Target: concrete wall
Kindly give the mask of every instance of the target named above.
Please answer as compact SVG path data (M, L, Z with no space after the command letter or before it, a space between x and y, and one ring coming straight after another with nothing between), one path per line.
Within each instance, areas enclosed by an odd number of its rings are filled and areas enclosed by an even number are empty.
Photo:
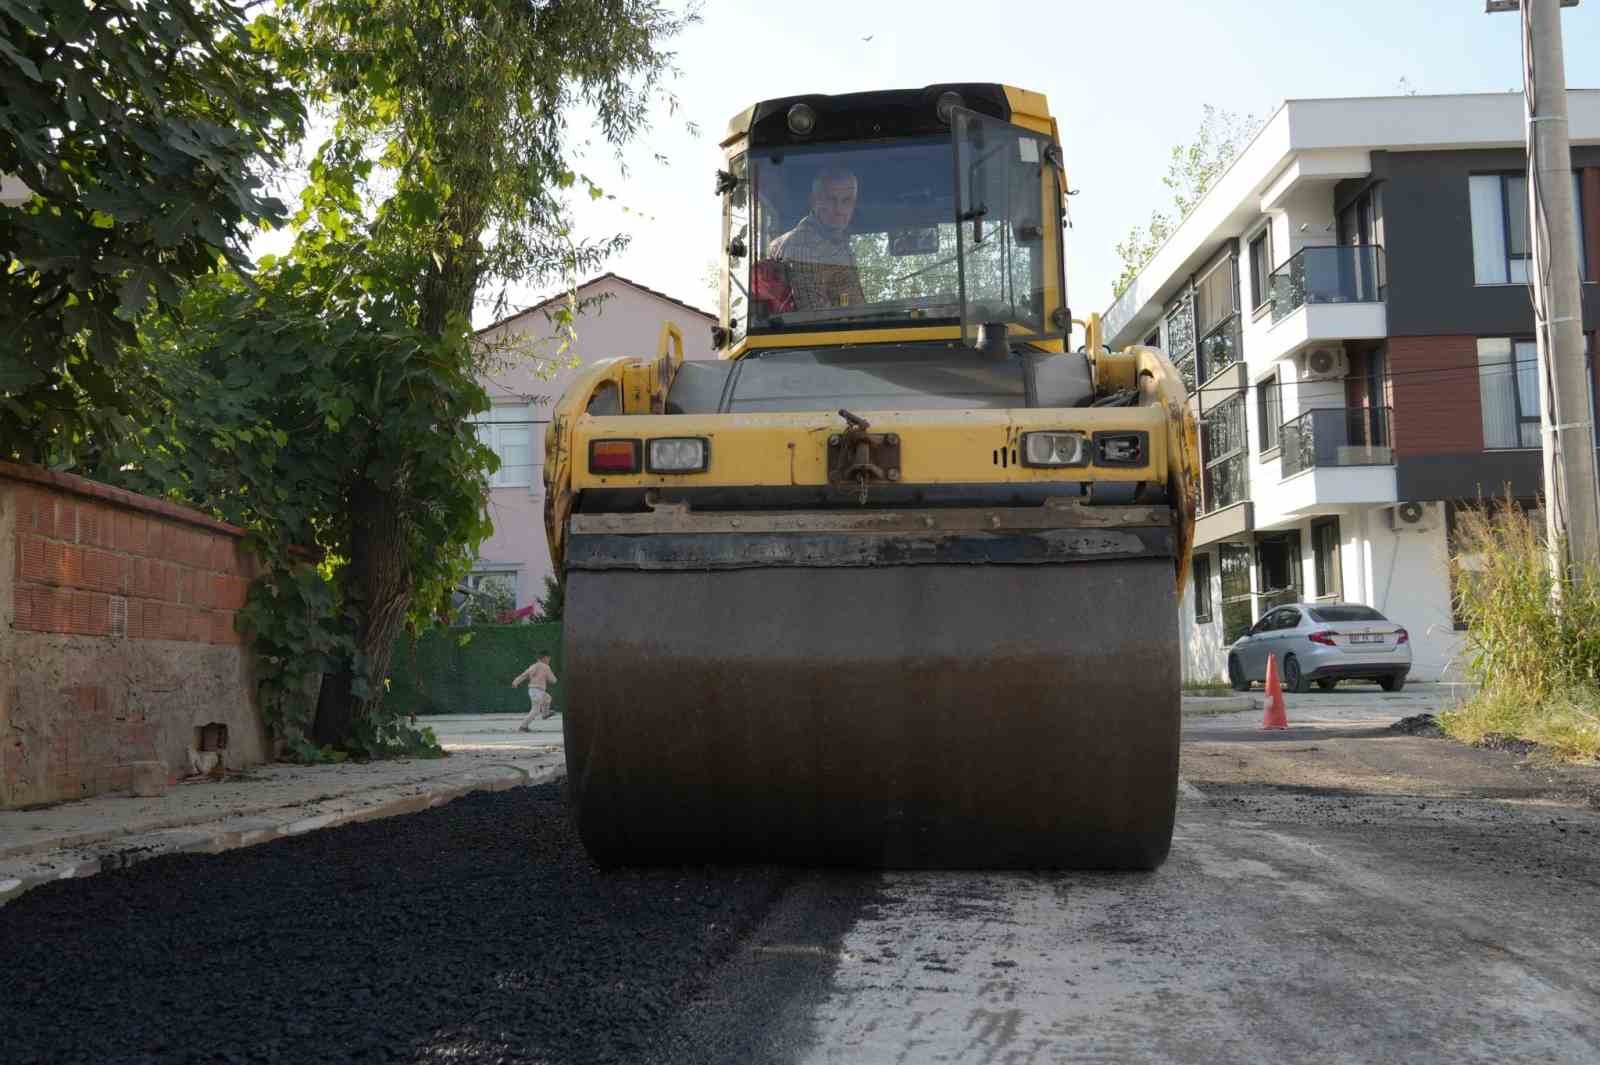
M128 787L133 762L162 761L170 777L187 775L197 727L214 722L228 726L225 766L235 770L268 759L271 749L256 701L253 663L234 622L256 568L241 546L243 532L190 510L76 477L0 462L0 808L84 797Z
M557 352L556 331L543 310L536 307L481 331L480 339L499 348L510 347L484 381L496 406L517 408L532 424L534 472L529 486L492 488L490 514L495 533L480 547L480 569L514 572L517 576L517 607L527 606L542 597L546 577L553 572L543 520L543 436L552 406L587 363L617 356L654 356L663 320L673 322L683 331L686 359L709 359L717 356L710 346L710 328L714 318L611 274L579 287L580 300L598 299L576 319L577 342L567 353Z

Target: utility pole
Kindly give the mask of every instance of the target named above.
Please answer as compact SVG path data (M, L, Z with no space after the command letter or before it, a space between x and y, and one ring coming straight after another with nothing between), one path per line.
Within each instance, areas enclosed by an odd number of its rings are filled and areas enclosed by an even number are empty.
M1527 120L1530 265L1541 390L1541 418L1546 529L1556 573L1566 574L1574 562L1600 562L1600 498L1596 478L1596 441L1591 382L1583 338L1577 223L1574 205L1560 8L1578 5L1576 0L1505 0L1487 0L1487 11L1520 10Z

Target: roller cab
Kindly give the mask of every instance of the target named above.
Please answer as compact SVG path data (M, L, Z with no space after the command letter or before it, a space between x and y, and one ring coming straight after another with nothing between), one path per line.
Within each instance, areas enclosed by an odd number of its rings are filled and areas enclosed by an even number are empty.
M1064 350L1071 325L1062 267L1062 153L1042 97L998 85L943 85L917 90L766 101L734 119L716 189L724 204L721 360L685 362L676 329L664 326L653 355L599 362L560 399L546 437L546 518L553 555L565 574L568 791L585 845L600 862L767 861L895 867L1154 868L1169 848L1176 791L1179 684L1176 608L1194 530L1195 432L1176 371L1158 350L1102 351L1093 318L1084 351Z

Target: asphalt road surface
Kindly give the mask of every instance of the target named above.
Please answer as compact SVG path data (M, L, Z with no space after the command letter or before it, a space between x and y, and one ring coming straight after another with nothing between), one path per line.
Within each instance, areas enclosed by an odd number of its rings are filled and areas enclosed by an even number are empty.
M1152 875L845 874L751 869L601 873L588 864L566 822L557 786L470 797L413 817L356 825L225 854L158 859L119 873L39 888L0 911L0 1062L382 1061L487 1063L1148 1062L1600 1062L1600 770L1555 770L1513 755L1389 732L1384 713L1302 714L1289 734L1260 734L1247 714L1187 721L1183 797L1172 859Z

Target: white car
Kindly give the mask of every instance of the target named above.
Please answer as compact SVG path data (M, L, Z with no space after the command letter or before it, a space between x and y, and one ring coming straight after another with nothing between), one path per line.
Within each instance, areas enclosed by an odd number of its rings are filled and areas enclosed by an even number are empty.
M1286 691L1306 692L1312 683L1330 691L1342 679L1363 679L1377 682L1387 692L1402 690L1413 660L1407 631L1372 608L1358 603L1322 603L1284 604L1268 612L1248 632L1229 647L1227 665L1229 681L1234 690L1247 691L1252 682L1264 682L1269 656L1277 656L1281 683Z

